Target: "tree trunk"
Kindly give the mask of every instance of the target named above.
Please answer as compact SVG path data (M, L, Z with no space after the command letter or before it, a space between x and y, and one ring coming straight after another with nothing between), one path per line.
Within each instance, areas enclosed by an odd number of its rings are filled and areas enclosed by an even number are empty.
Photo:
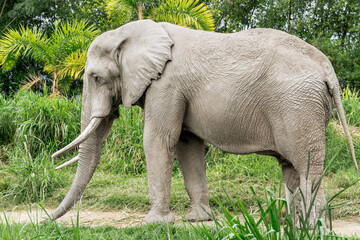
M7 0L5 0L2 7L0 14L0 19L1 19L3 12L4 11Z
M59 89L58 78L58 70L56 69L55 68L53 78L52 93L53 96L56 96L60 95Z
M138 18L139 20L143 20L143 7L141 2L139 2L138 7Z

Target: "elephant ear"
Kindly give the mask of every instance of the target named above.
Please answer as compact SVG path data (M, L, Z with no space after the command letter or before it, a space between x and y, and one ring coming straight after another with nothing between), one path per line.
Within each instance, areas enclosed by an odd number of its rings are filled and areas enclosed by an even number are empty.
M150 20L142 20L127 24L122 27L122 34L126 36L125 41L121 46L118 56L122 74L122 99L123 105L127 108L134 104L143 94L146 89L151 83L152 80L157 80L161 75L164 70L166 63L171 60L171 49L173 42L170 38L165 30L158 24Z

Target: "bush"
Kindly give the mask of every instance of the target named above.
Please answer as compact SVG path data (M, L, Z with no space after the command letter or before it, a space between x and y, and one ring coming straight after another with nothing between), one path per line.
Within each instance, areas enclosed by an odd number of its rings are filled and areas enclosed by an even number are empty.
M44 200L48 194L53 192L56 187L64 184L64 180L59 173L55 172L53 160L49 157L51 153L67 144L80 133L80 103L79 99L74 99L70 100L63 98L49 100L48 97L30 92L19 91L12 99L7 100L0 95L0 120L1 126L0 153L0 171L5 172L4 177L0 183L0 193L4 196L9 196L14 198L15 202L38 201Z
M348 86L343 90L342 97L342 102L348 124L353 126L360 127L360 102L358 98L359 93L360 92L355 89L351 90ZM334 112L334 117L338 118L336 109Z

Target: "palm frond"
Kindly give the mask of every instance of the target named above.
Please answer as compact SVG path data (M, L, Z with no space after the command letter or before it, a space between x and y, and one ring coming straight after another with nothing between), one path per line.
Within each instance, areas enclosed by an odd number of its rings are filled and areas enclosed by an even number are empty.
M30 29L21 25L18 31L12 29L8 30L0 40L0 64L4 72L10 70L16 63L21 55L30 57L37 61L45 62L46 65L49 56L47 50L49 46L49 42L45 35L40 31L36 28Z
M38 74L32 73L27 78L22 84L22 89L29 90L44 83L46 80L47 79L42 77Z
M152 19L156 21L163 21L191 28L209 31L214 31L214 21L211 13L208 9L204 3L198 4L199 0L166 0L157 8L153 8L153 15Z
M134 11L134 7L132 1L128 2L123 0L106 0L105 10L107 14L108 20L115 24L117 26L118 26L122 25L131 20L132 12ZM135 7L136 9L136 4Z
M101 33L93 26L84 21L78 22L65 22L67 23L57 22L54 25L55 29L49 38L42 32L36 28L31 29L21 26L19 30L8 30L0 40L0 65L3 71L8 71L13 67L21 56L32 57L36 62L41 62L44 66L44 71L56 74L56 70L63 72L59 79L59 81L69 75L79 79L85 65L86 57L86 51L95 37Z
M59 77L60 79L64 78L68 76L75 79L81 79L83 76L86 60L87 55L87 51L83 51L79 49L79 50L68 55L62 63L62 67L59 72Z
M73 52L75 52L79 49L87 49L95 37L100 34L100 31L95 28L94 25L89 25L84 20L79 22L69 22L57 24L55 25L55 29L53 33L50 38L51 47L50 52L55 56L58 63L62 62L66 57Z

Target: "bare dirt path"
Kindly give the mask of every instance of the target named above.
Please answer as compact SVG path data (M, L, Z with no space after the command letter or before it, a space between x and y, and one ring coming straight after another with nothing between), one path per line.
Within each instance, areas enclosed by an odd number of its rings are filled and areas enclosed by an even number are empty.
M125 211L113 212L100 211L84 210L80 210L80 224L83 226L89 226L93 227L98 226L130 227L137 226L144 224L143 219L146 213ZM10 223L25 223L30 221L37 223L46 218L46 213L40 209L33 209L31 212L27 211L21 211L5 212L7 219ZM358 219L339 219L333 221L333 229L336 234L347 236L356 236L360 237L360 218ZM72 226L72 222L76 223L76 218L77 214L76 210L68 212L65 216L57 220L58 223L67 226ZM183 222L179 215L177 218L176 224L182 224ZM0 214L0 221L4 222L4 214ZM210 221L205 223L210 225L214 222Z

